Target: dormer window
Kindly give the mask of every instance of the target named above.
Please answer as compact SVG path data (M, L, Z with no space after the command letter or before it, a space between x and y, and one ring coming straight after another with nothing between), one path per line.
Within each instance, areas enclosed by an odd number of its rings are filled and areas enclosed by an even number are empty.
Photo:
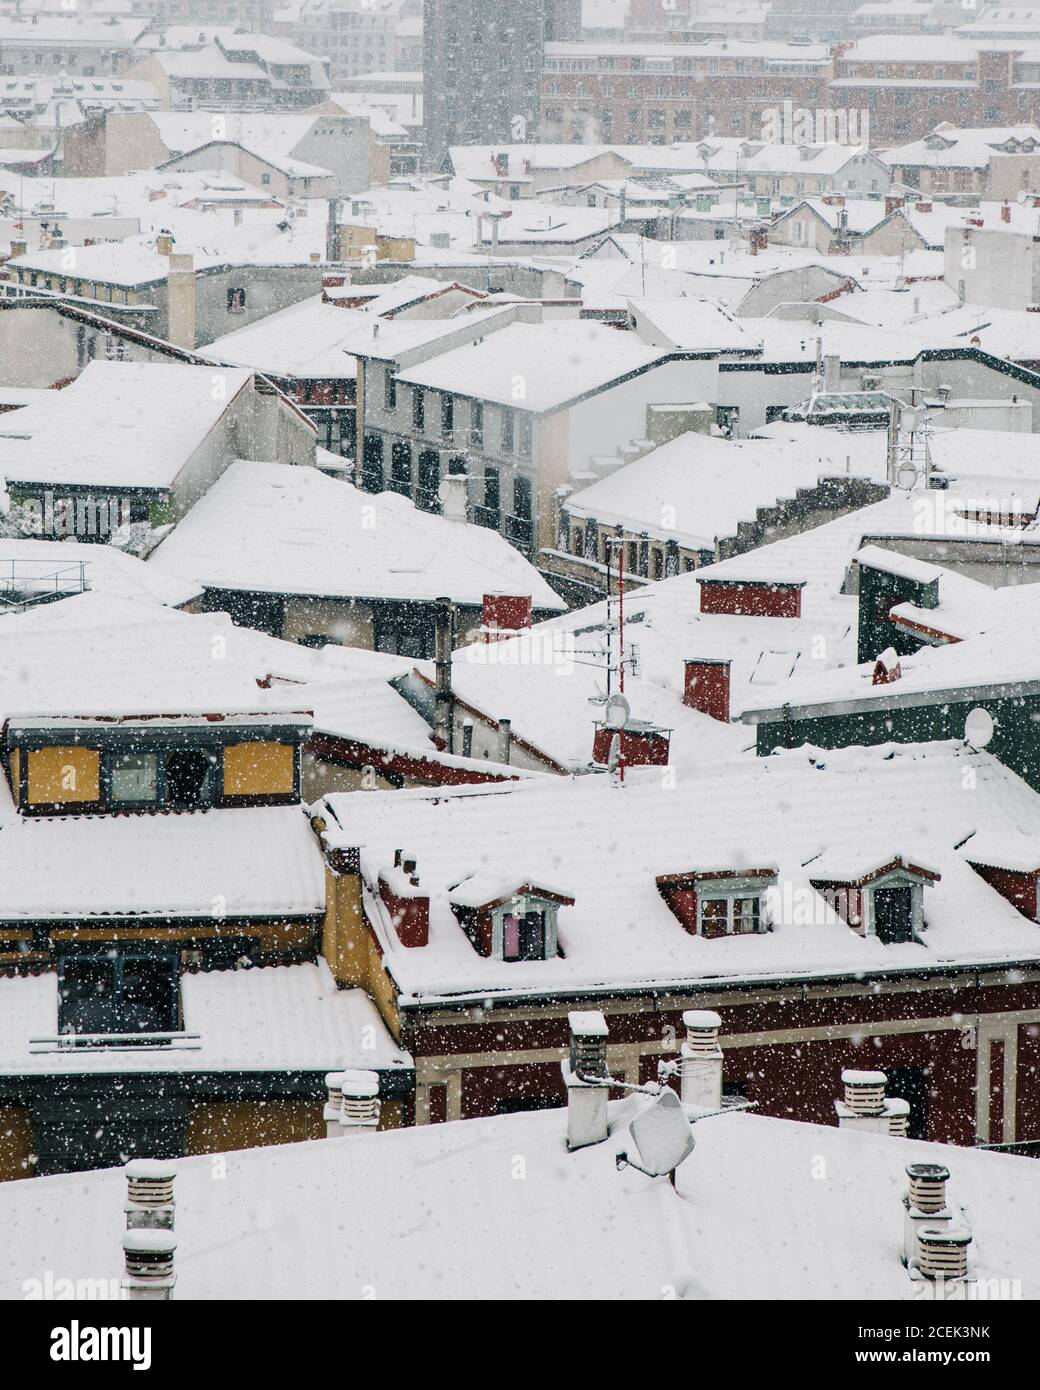
M766 889L777 884L777 869L731 870L698 871L657 877L657 886L669 907L688 933L710 939L726 936L758 934L769 930L763 898Z
M483 956L508 962L550 960L559 954L557 920L560 907L573 905L574 899L531 883L524 884L507 895L489 897L485 880L474 876L455 886L448 895L456 917L475 949Z
M874 936L884 944L899 944L917 941L924 926L924 888L940 878L939 874L897 856L859 876L840 878L812 878L812 885L843 920L864 936Z

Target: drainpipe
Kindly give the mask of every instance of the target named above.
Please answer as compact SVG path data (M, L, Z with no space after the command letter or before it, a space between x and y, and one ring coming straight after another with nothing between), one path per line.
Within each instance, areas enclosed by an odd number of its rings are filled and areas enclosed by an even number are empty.
M435 699L434 732L437 739L442 741L446 751L453 752L453 727L454 705L451 678L451 665L454 623L454 611L450 598L440 597L435 600Z

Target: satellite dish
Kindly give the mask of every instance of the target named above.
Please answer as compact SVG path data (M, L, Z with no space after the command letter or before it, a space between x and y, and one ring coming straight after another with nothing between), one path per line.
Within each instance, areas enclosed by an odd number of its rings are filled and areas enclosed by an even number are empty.
M604 714L604 722L607 727L617 730L623 730L629 721L630 715L630 705L623 694L613 694L606 700Z
M639 1152L641 1170L654 1177L672 1173L696 1147L692 1129L677 1093L665 1088L651 1104L630 1124L630 1132Z
M896 485L903 490L910 491L915 487L919 479L919 471L912 464L903 464L899 469L896 476Z
M907 432L915 432L919 425L919 418L918 413L915 409L907 407L901 412L899 420L900 427Z
M976 749L985 749L992 739L996 728L992 715L984 707L977 707L970 712L965 721L964 740Z

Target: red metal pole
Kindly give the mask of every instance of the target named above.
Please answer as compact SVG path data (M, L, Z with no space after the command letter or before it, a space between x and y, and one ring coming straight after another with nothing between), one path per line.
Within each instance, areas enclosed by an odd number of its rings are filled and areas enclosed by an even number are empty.
M624 695L625 683L624 658L623 608L624 589L623 582L624 543L622 539L618 544L618 600L619 622L619 685L620 693ZM620 779L623 784L625 768L624 729L619 730L619 757Z

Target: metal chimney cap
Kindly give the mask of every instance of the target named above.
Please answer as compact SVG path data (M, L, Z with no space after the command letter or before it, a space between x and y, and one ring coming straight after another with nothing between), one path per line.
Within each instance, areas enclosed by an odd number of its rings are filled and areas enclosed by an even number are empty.
M935 1163L913 1163L906 1165L905 1172L910 1179L920 1181L927 1181L944 1182L950 1179L950 1171L943 1165Z

